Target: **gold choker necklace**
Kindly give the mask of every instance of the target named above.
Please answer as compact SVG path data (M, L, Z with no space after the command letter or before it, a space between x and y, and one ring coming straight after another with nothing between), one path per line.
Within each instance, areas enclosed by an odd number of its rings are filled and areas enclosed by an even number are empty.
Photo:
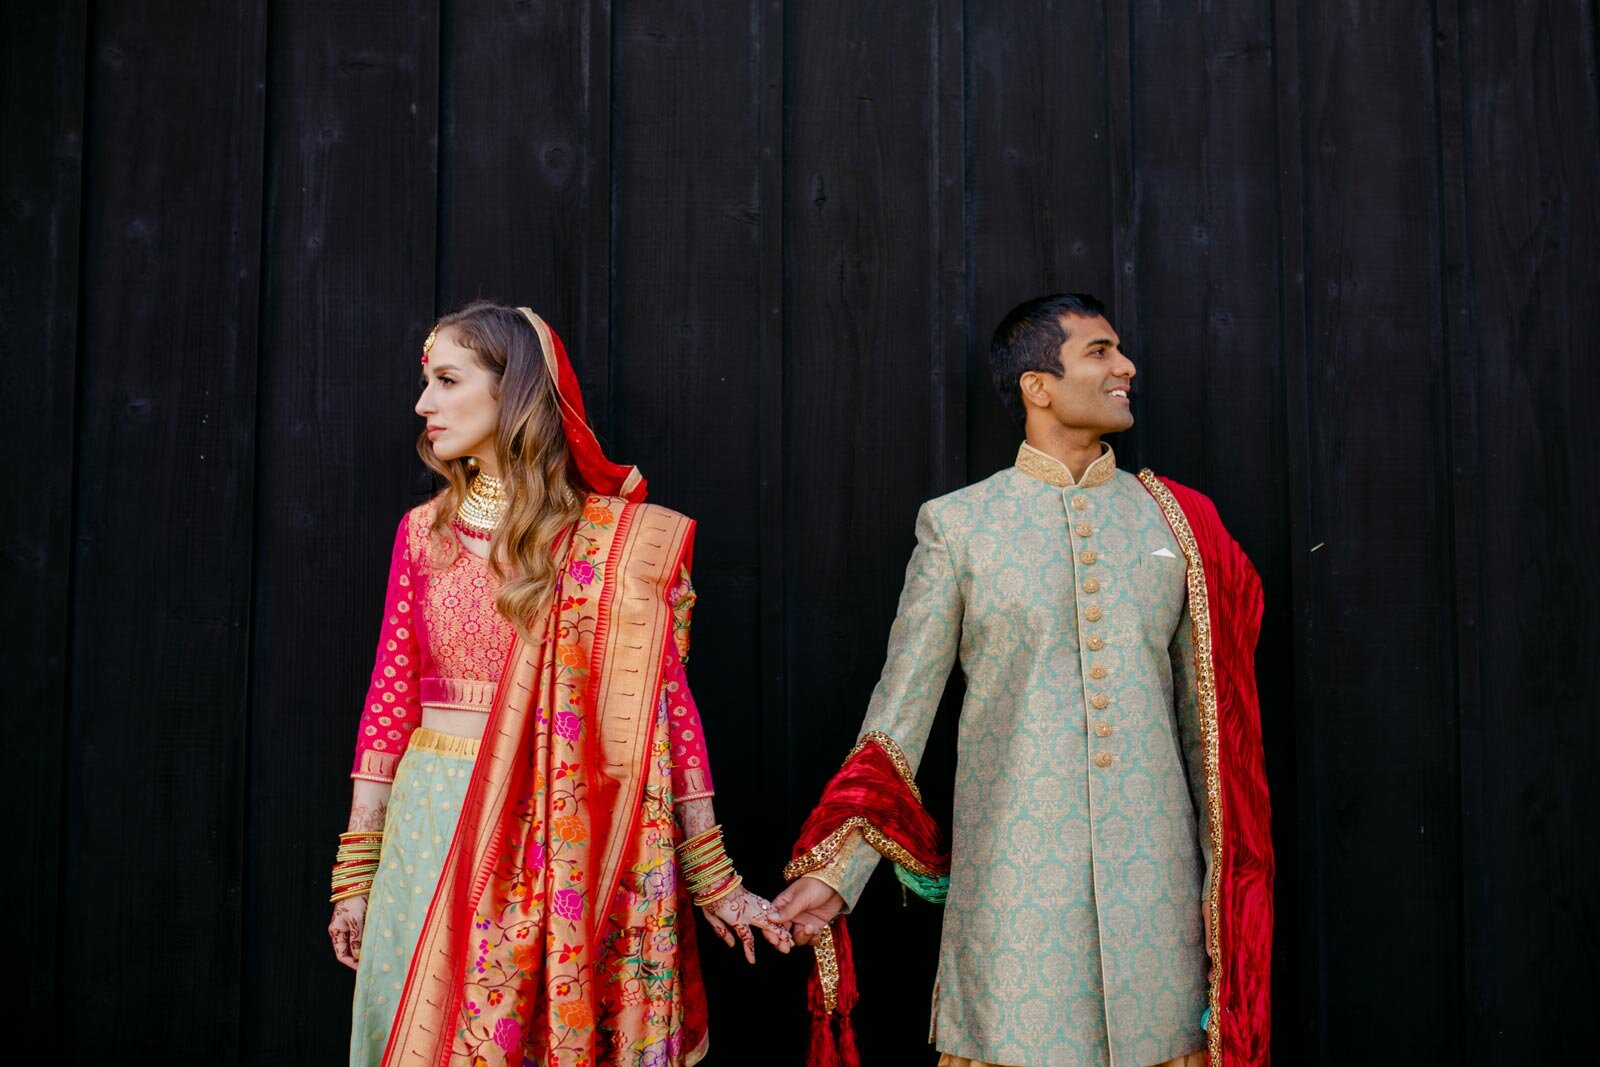
M471 483L466 496L458 509L456 519L467 532L483 537L491 534L508 508L509 499L504 482L480 471Z

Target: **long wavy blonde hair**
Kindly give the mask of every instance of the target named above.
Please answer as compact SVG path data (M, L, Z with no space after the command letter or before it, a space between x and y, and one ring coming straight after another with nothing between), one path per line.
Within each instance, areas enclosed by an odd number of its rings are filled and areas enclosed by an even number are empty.
M571 475L571 460L553 384L547 371L539 339L529 321L517 309L477 300L445 314L436 324L437 331L451 330L456 343L474 352L480 365L496 377L491 389L499 404L495 441L497 463L509 498L506 514L492 535L489 562L504 582L495 606L526 641L538 640L531 629L552 595L561 563L556 557L567 532L580 516L584 497ZM450 525L476 474L464 458L439 460L424 431L416 445L424 464L446 480L430 533L430 557L436 566L450 564L462 548Z

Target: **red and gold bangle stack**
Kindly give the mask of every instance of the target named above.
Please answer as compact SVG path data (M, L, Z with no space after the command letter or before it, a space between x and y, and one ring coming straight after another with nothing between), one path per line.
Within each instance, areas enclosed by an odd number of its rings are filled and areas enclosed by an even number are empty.
M383 836L382 831L353 831L340 834L340 842L332 872L332 893L330 900L334 902L369 893L378 868Z
M679 863L695 905L702 907L713 904L734 891L742 882L725 851L721 826L716 826L683 842L677 849Z

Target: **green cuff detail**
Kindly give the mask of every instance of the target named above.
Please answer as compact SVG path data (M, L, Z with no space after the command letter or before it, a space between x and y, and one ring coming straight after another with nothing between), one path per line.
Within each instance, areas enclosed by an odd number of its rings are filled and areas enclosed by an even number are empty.
M910 871L896 863L893 870L897 880L905 887L923 899L934 904L945 904L949 887L949 875L924 876Z

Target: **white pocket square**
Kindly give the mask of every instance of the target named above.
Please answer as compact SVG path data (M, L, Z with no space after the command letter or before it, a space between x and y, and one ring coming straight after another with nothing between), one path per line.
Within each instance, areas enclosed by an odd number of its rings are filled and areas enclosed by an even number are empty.
M1176 559L1175 554L1165 547L1161 547L1150 554L1153 556L1171 559Z

